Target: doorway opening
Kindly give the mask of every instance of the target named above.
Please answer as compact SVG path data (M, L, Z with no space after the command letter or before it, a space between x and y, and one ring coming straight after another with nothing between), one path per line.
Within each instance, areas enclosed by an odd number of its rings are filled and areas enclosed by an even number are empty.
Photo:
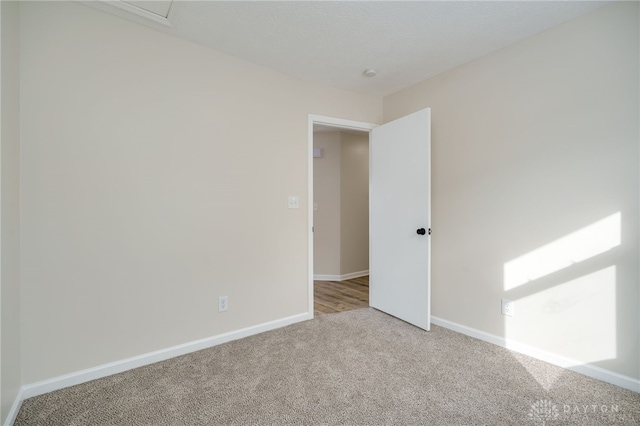
M369 132L377 125L319 116L309 116L309 276L309 310L310 316L368 307L369 237Z
M314 275L313 196L313 124L369 132L369 264L369 306L428 331L430 326L431 285L430 281L431 231L431 108L424 108L380 126L310 115L308 121L308 183L308 246L309 254L308 317L313 319L314 311L313 279Z

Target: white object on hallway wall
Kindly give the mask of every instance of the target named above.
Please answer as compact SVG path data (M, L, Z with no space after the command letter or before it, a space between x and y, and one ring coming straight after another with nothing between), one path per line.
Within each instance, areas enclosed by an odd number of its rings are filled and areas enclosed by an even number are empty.
M323 148L313 148L313 157L315 158L319 158L323 157Z

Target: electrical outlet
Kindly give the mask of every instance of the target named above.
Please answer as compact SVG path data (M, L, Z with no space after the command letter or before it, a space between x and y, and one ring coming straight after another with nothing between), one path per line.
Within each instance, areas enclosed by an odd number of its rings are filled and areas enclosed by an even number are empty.
M502 315L509 316L514 316L514 306L513 302L505 299L501 299L501 311Z
M219 299L219 304L218 309L219 307L219 312L224 312L228 310L228 296L220 296Z

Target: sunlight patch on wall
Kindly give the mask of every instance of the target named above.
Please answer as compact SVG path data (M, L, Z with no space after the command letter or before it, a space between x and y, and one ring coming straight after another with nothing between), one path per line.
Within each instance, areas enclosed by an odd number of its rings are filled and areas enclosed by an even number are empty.
M545 276L602 253L621 244L621 212L616 213L568 235L504 264L504 290L510 290L526 283Z
M510 321L505 322L505 337L535 347L541 350L584 363L589 363L617 358L616 291L616 265L606 268L517 300L516 305L517 316ZM549 386L549 380L545 377L535 377L540 372L530 371L542 386Z

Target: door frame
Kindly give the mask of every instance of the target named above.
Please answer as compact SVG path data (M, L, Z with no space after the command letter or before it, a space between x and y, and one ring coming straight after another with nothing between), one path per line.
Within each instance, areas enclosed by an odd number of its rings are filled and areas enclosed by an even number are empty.
M314 253L313 216L314 212L313 208L314 198L313 188L314 184L313 155L313 128L314 124L326 125L338 129L342 129L363 131L369 133L369 138L372 129L379 126L378 124L369 123L343 119L318 115L308 114L308 150L307 154L308 160L308 203L307 207L308 211L308 306L308 319L314 319ZM369 151L369 165L371 162L371 151Z

